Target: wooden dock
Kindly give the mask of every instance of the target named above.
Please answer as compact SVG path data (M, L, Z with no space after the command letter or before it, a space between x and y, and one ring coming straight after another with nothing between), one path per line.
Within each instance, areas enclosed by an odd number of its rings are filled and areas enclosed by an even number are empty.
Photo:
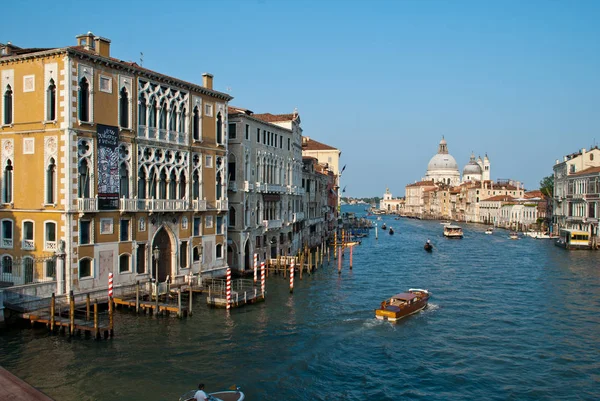
M54 400L40 391L0 366L0 400L23 401L52 401Z
M184 285L174 288L170 288L164 293L159 293L158 299L155 292L141 292L138 284L134 293L124 295L120 297L114 297L112 301L116 307L126 307L130 309L135 309L136 313L143 312L153 314L175 314L179 317L192 316L192 309L193 293L203 293L202 287L189 285Z

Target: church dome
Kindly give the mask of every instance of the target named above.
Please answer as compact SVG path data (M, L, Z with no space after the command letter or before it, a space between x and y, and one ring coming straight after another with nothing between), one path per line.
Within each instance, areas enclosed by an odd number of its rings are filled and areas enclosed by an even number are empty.
M427 168L428 172L433 172L441 170L458 170L458 165L456 161L452 155L448 154L442 154L438 153L432 157L429 163Z
M463 177L466 176L470 176L479 175L479 177L482 173L482 170L480 166L475 159L474 153L473 155L472 153L469 163L464 167L463 172Z

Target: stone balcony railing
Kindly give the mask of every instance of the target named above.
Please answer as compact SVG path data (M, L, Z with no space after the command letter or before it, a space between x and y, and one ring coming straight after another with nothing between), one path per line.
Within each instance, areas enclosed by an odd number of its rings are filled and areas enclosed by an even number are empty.
M33 250L35 249L35 245L34 240L28 240L26 239L22 241L22 249L27 250Z
M97 212L98 210L98 202L97 198L78 198L77 201L77 207L78 211L83 213L88 212Z
M228 209L228 200L217 200L215 201L206 201L207 205L207 210L227 211Z
M282 228L283 225L283 221L280 219L276 219L278 220L263 220L263 224L266 229L268 230L273 229L277 229Z
M56 251L57 249L57 242L55 241L45 241L44 250L52 251Z
M206 200L202 200L198 199L196 200L192 200L192 209L195 211L206 211L207 209L207 202Z
M188 138L187 133L179 132L171 130L163 129L159 129L155 127L149 127L140 125L138 129L138 137L143 138L165 142L177 144L187 144Z
M248 181L244 181L244 191L247 192L248 192L254 189L254 184Z
M13 246L13 239L11 238L3 238L2 241L2 247L5 248L12 248Z
M305 216L304 217L304 212L295 212L297 213L293 213L293 221L294 223L299 222L303 220L304 220Z
M287 189L287 188L281 185L275 184L262 184L266 186L266 188L264 189L266 192L275 193L285 193Z

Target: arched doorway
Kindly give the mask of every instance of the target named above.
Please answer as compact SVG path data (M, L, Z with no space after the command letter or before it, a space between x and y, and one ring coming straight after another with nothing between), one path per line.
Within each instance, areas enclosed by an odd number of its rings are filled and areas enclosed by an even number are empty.
M172 246L170 237L165 228L161 228L154 237L152 248L152 252L157 246L160 251L158 262L158 281L161 282L165 281L167 276L171 274L171 269L172 257L171 252ZM153 258L152 263L152 276L156 276L156 262Z
M253 268L253 255L251 254L250 247L250 242L251 241L247 240L245 245L244 270L254 269Z

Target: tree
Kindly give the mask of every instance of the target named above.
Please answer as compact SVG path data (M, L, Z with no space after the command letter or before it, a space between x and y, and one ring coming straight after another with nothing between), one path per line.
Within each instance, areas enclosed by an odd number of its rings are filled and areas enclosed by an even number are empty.
M540 191L546 196L550 198L554 197L553 196L554 180L554 175L549 175L551 176L544 177L540 182Z

